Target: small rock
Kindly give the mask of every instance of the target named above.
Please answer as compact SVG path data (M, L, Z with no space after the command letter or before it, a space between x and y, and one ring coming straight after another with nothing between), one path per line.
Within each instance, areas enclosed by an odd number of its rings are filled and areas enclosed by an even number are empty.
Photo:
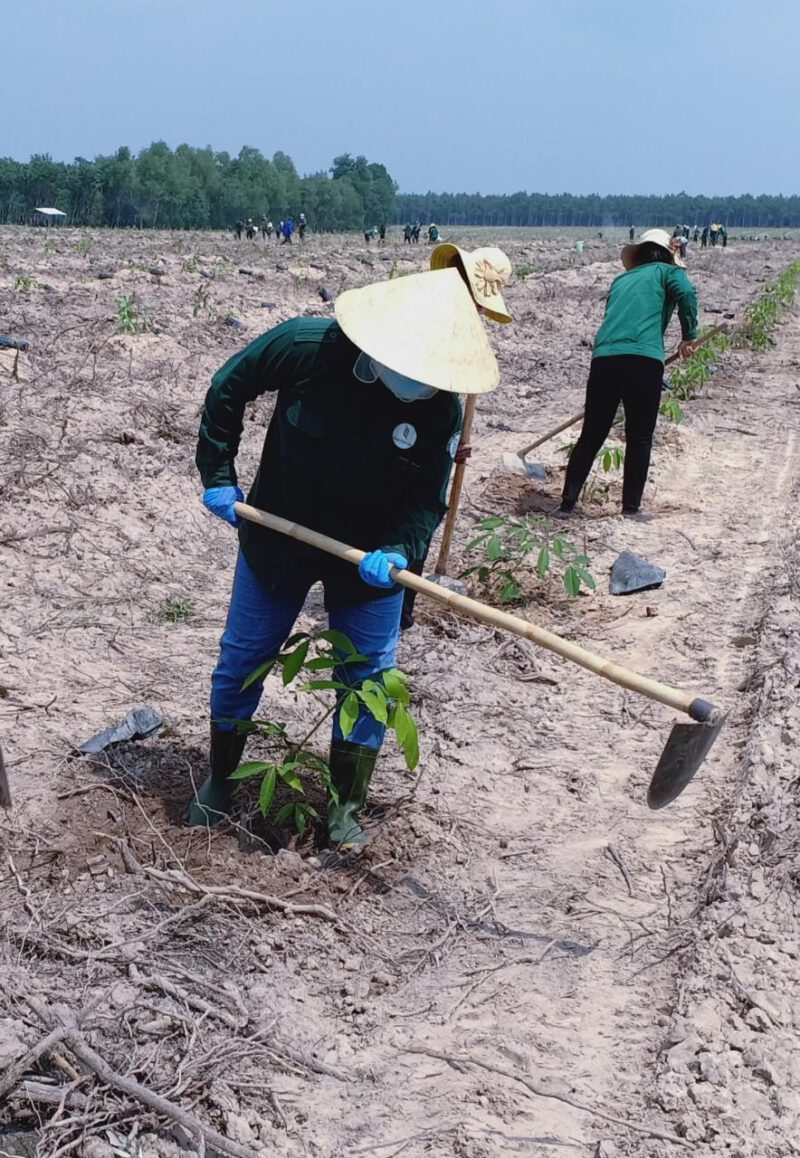
M758 1032L765 1032L769 1031L771 1027L771 1023L769 1019L761 1009L754 1007L746 1014L744 1019L746 1024L752 1029Z
M380 970L372 975L372 982L376 987L383 988L390 988L394 983L394 979L391 974Z
M351 955L346 957L343 964L344 970L351 972L356 972L362 969L364 958L360 955Z
M308 956L305 960L303 968L308 971L315 971L320 969L320 963L319 959L313 956Z

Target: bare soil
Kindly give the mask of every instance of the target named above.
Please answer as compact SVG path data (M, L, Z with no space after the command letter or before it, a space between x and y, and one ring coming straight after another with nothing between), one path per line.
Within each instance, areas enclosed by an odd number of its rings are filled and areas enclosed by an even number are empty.
M208 683L230 587L236 535L203 511L193 457L198 416L211 373L250 338L296 313L331 313L319 295L427 265L427 246L366 250L359 238L310 238L302 250L212 235L108 232L0 230L0 333L31 341L14 374L14 352L0 350L0 731L15 807L0 820L3 929L0 945L0 1073L68 1015L111 1069L180 1107L242 1154L496 1157L507 1155L654 1158L688 1150L699 1157L784 1158L800 1151L798 772L800 657L797 428L800 403L800 321L788 314L769 353L729 352L679 427L662 422L646 497L651 523L622 521L616 477L566 531L591 557L598 591L569 602L553 582L521 612L634 667L730 707L729 721L699 777L671 808L650 813L643 798L673 715L516 639L423 607L398 657L411 676L424 756L415 778L388 745L373 784L370 850L333 871L315 868L312 841L254 825L246 801L235 823L210 835L180 826L193 784L205 776ZM507 241L513 263L536 271L507 290L516 324L492 329L503 385L480 400L451 573L476 561L464 549L483 517L549 509L559 495L565 435L540 450L550 481L542 485L504 473L500 459L580 407L593 337L616 266L611 243L591 241L580 264L569 241L531 237ZM32 1062L0 1110L0 1153L167 1155L198 1148L198 1137L88 1063L74 1036ZM705 325L740 309L800 251L800 243L765 241L692 255ZM161 732L93 759L74 756L74 745L144 703L164 714ZM663 588L623 599L607 594L607 570L622 548L643 554L668 571ZM251 476L270 412L269 395L251 407L239 461L241 478ZM296 728L313 712L308 699L272 685L262 708ZM146 332L120 333L116 298L128 295ZM195 611L175 624L162 621L165 601L192 599ZM320 602L311 598L302 624L321 624Z

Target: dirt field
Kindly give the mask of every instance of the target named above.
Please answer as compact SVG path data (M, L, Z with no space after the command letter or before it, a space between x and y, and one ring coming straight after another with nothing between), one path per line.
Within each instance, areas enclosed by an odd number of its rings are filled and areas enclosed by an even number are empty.
M229 594L236 535L202 508L193 458L199 411L212 371L256 334L298 313L331 313L318 295L427 265L427 246L366 250L361 238L311 238L303 249L191 234L53 232L0 229L0 333L31 341L13 378L13 353L0 350L0 731L15 807L1 818L0 1073L71 1012L94 1054L72 1039L25 1066L26 1079L0 1109L0 1153L174 1156L198 1141L97 1067L97 1057L229 1139L204 1145L238 1155L497 1158L505 1155L655 1158L687 1150L698 1157L783 1158L800 1152L800 888L797 751L800 734L800 568L797 429L800 404L800 319L789 314L770 353L730 352L680 427L662 422L645 501L654 521L632 525L618 517L619 482L568 527L591 558L598 591L569 602L554 583L522 612L633 667L730 707L729 722L696 782L666 811L649 812L643 794L675 716L513 638L426 608L401 643L399 663L411 676L424 757L414 778L388 744L373 785L372 845L362 858L333 872L315 869L309 839L272 855L247 817L212 836L180 826L193 784L205 776L208 683ZM541 449L551 480L544 486L503 473L500 459L580 407L592 340L616 266L616 245L590 240L579 266L571 240L531 235L507 242L514 266L534 269L506 293L517 324L492 329L503 385L480 401L451 572L476 561L463 551L479 518L552 506L564 470L559 438ZM703 325L739 311L800 252L800 240L735 245L692 255ZM166 718L157 735L95 759L74 757L72 748L132 708L150 704ZM607 569L625 547L666 568L663 588L623 599L607 594ZM243 481L252 475L271 407L268 395L251 409L238 465ZM273 684L263 706L294 727L312 712L308 699ZM124 294L149 332L119 333L116 299ZM162 622L166 600L192 600L196 609L177 623ZM312 599L302 625L320 624L320 604Z

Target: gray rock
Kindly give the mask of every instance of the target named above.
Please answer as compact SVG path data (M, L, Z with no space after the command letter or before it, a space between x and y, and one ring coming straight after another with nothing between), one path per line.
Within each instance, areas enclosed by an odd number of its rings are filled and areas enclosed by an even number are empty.
M627 551L623 551L612 566L609 590L611 595L622 595L661 587L667 572L662 568L641 557Z

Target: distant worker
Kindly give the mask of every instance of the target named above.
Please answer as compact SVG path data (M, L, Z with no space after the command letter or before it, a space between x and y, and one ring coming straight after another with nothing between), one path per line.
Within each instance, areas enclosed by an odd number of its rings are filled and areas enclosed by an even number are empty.
M420 234L421 230L421 223L418 219L413 225L412 234L412 240L415 244L419 243Z
M711 224L710 231L710 239L712 247L716 247L718 242L719 226L716 222Z
M693 243L697 243L700 237L700 230L698 226L695 226L693 233Z
M304 238L307 225L305 213L301 213L299 217L298 224L298 231L299 239L302 241Z
M268 233L268 228L269 224L266 215L262 215L262 217L259 226L261 234L263 239L266 240Z
M720 225L720 235L722 247L725 248L727 247L728 235L727 227L724 225Z
M632 242L634 241L635 231L633 226L631 225L629 228L629 241Z
M235 222L234 228L234 232L237 238L237 240L241 240L243 229L244 231L244 222L240 219Z
M708 244L709 230L709 226L707 225L703 227L701 235L701 241L700 239L701 248L706 248Z
M385 241L387 224L385 221L380 224L379 229L379 240L382 245Z
M283 222L282 231L282 244L292 244L292 237L295 229L294 220L290 217Z
M246 224L246 235L249 241L255 239L257 235L257 228L252 219L253 218L248 218Z
M681 359L692 355L697 334L697 296L666 231L655 228L644 233L637 244L626 244L620 253L625 272L614 280L607 297L604 319L596 336L586 392L586 405L583 428L568 462L560 508L556 513L563 517L571 515L597 455L609 434L620 403L624 406L626 446L623 480L622 513L627 516L638 516L649 467L652 441L659 410L664 372L664 333L676 307L683 335L678 350Z
M373 226L373 227L364 230L364 237L367 244L369 245L373 238L377 238L379 234L377 227Z
M412 239L413 231L413 226L409 223L407 223L404 228L403 234L405 244L410 244Z
M428 241L433 244L438 243L440 239L439 227L434 223L432 221L428 229Z
M281 241L283 232L284 222L285 221L281 220L278 225L276 232L276 241Z

